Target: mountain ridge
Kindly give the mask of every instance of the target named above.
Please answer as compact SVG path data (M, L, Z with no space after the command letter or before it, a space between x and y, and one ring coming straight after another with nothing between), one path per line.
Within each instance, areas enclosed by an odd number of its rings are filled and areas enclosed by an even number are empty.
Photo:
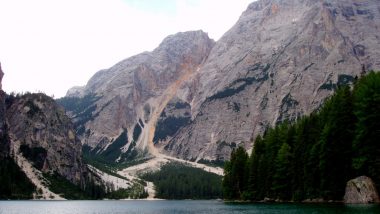
M115 161L123 160L128 161L149 156L149 146L153 142L160 153L183 159L200 162L221 161L227 160L233 148L241 145L249 149L255 136L265 131L268 126L285 121L292 121L317 109L338 85L350 84L364 70L380 70L379 35L380 3L366 0L347 0L343 1L329 0L318 1L304 0L260 0L250 4L234 26L215 43L201 36L189 38L192 47L198 47L197 51L189 51L187 57L191 58L193 53L202 53L195 63L190 65L191 74L175 87L176 92L164 90L179 79L173 78L162 63L176 62L178 67L187 60L170 55L169 53L179 54L169 48L181 47L190 43L182 39L172 40L176 36L170 36L156 49L151 53L146 52L121 62L107 70L102 70L93 76L83 90L98 96L92 104L94 111L89 114L89 120L81 124L81 135L82 144L89 145L96 154L104 152L125 129L128 134L128 141L114 151L121 153ZM158 117L149 126L151 131L149 135L146 126L152 117L152 111ZM139 155L121 155L132 151L134 147L139 148ZM149 61L157 52L160 60ZM75 114L69 108L69 113L75 120L79 113ZM174 76L180 79L183 70ZM135 76L127 76L128 72L133 72ZM125 91L127 87L132 87L133 91ZM139 134L132 137L135 129ZM112 105L114 110L108 110Z
M199 69L199 65L203 63L215 42L208 38L207 34L201 31L192 31L190 32L180 33L167 37L156 49L151 52L145 52L122 61L109 69L100 71L91 78L84 90L87 95L93 94L98 97L89 105L93 107L93 112L90 113L91 120L76 125L83 127L85 133L89 130L88 137L82 135L82 143L91 147L93 151L100 151L106 154L110 144L123 133L127 133L127 142L123 142L116 150L130 151L134 155L126 154L124 157L120 156L112 160L133 159L137 157L143 158L148 152L150 142L153 137L155 122L155 118L160 115L162 110L177 90L181 82L193 75ZM182 99L186 100L189 93L185 91L182 94ZM66 104L66 109L73 115L73 109L68 109ZM74 112L74 122L76 121ZM64 100L60 103L64 104Z

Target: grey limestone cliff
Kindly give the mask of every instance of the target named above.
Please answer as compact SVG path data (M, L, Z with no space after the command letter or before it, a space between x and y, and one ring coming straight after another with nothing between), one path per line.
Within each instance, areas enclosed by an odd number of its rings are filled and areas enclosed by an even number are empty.
M139 154L146 153L149 139L153 139L150 133L154 130L154 122L166 104L177 91L180 84L191 77L206 59L214 43L203 31L192 31L168 36L153 52L145 52L122 61L111 68L99 71L90 79L85 87L68 90L68 98L58 101L64 105L75 122L83 144L88 146L96 154L104 154L106 159L114 161L130 157L131 155L121 156L121 152ZM74 99L82 96L80 103L86 99L90 100L86 104L87 108L80 110L67 102L70 98Z
M25 94L25 95L14 97L10 97L8 101L7 115L7 120L9 128L9 134L11 141L11 149L14 157L17 157L17 154L21 154L37 169L45 173L56 173L62 176L74 184L84 185L84 177L87 170L82 161L81 152L82 145L76 137L72 122L65 114L64 109L57 104L53 99L43 94Z
M292 121L317 109L322 103L341 84L352 84L355 77L368 70L380 70L380 41L378 32L380 27L380 1L364 0L259 0L249 5L236 24L215 44L202 31L181 33L168 37L154 52L146 52L123 61L108 69L97 72L89 81L85 87L71 90L67 95L85 98L91 101L87 108L76 111L70 108L68 113L76 122L82 143L91 147L98 154L115 147L118 152L132 152L131 146L135 146L144 151L152 141L156 142L154 148L169 155L193 161L222 161L228 159L232 149L240 145L251 148L253 139L259 134L263 133L267 127L285 121ZM118 154L112 160L120 160L122 154ZM118 143L122 136L128 139Z
M285 121L292 121L301 116L310 113L319 107L326 97L330 95L339 85L352 83L364 70L380 70L380 40L379 36L380 20L380 1L360 0L260 0L251 4L238 21L216 44L211 51L207 60L192 81L193 94L188 102L192 104L192 122L180 131L170 140L162 145L168 154L186 159L194 160L207 159L205 160L227 159L232 149L242 142L249 149L252 145L248 143L269 126Z

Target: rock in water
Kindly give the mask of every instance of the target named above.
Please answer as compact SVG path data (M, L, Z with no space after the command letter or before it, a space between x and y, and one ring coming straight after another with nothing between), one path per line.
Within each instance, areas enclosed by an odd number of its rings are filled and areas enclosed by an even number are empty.
M378 193L374 184L371 178L365 176L361 176L359 177L351 180L347 182L347 184L344 197L344 202L354 204L354 203L359 204L375 203L379 203L380 202Z

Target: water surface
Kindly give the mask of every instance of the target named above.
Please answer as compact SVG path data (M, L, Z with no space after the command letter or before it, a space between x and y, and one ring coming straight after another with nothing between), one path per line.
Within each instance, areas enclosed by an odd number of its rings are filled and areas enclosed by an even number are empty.
M298 214L302 213L315 214L345 213L349 214L372 213L380 214L380 205L353 205L331 204L248 204L226 203L219 201L198 201L194 200L184 201L145 201L139 200L135 201L131 201L0 201L0 214L123 214L128 213L135 214L166 214L170 213L177 214L218 214L237 213L241 214L252 213L268 214L271 213Z

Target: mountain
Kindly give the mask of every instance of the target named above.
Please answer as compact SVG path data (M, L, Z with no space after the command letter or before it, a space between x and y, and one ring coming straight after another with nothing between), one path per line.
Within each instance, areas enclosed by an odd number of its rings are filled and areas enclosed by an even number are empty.
M318 108L337 86L350 83L364 70L378 70L380 66L380 42L378 32L380 21L380 1L368 1L334 0L326 1L304 0L265 0L252 3L242 15L239 20L216 44L210 53L208 58L194 79L198 80L192 102L192 123L179 131L167 144L163 144L165 151L171 155L187 159L227 159L232 149L238 143L250 142L257 135L264 132L268 126L287 120L291 121Z
M21 96L8 99L7 120L9 127L9 132L12 143L11 149L16 156L21 155L33 163L35 168L43 172L54 172L66 178L73 183L79 185L84 184L84 177L83 173L87 170L82 162L81 155L82 146L76 137L73 125L70 120L65 114L64 109L60 106L51 98L43 94L26 94Z
M178 99L178 105L187 105L180 100L187 100L190 92L186 91L180 92L179 86L197 71L206 59L214 43L203 31L194 31L192 32L180 33L167 37L155 50L137 55L122 61L109 69L100 71L93 76L85 87L77 87L69 90L68 96L58 101L66 108L76 124L77 133L89 152L110 162L122 162L146 157L155 150L150 146L155 130L156 122L162 111L173 98L175 94L179 94L182 99ZM190 118L189 112L183 111L187 122Z
M234 26L216 43L201 31L180 33L167 37L155 51L143 53L125 60L108 69L97 72L84 87L77 87L68 91L67 97L57 101L63 105L74 120L77 133L89 154L109 162L125 162L155 156L160 153L183 159L200 162L217 162L227 160L233 148L242 145L249 149L255 136L265 131L268 127L284 121L292 121L319 108L327 97L339 86L352 83L360 74L368 70L380 70L380 42L378 33L380 25L380 2L367 0L261 0L251 3Z
M232 152L230 161L226 161L223 183L224 197L229 200L278 201L330 202L332 201L350 203L379 203L379 197L377 191L380 186L380 146L379 142L380 134L380 72L370 72L357 79L353 85L339 87L324 103L319 110L303 117L292 123L282 123L274 127L269 128L264 134L257 137L250 155L241 147Z
M4 74L1 68L1 63L0 65L0 184L1 182L0 191L0 199L27 199L32 198L32 194L36 189L35 185L30 181L26 175L11 157L10 146L10 138L9 138L5 112L6 112L6 99L7 95L2 89L1 85L3 76Z
M88 198L96 198L95 193L114 190L106 188L115 188L110 184L106 184L93 169L89 168L82 160L82 146L75 134L74 126L70 119L65 113L64 109L51 98L43 94L36 94L26 93L22 95L8 95L0 89L0 182L2 185L0 189L0 198L3 199L64 199L63 197L75 198L73 191L78 194ZM0 65L0 88L3 74ZM72 192L68 195L61 188L65 188ZM88 193L91 188L92 193Z

